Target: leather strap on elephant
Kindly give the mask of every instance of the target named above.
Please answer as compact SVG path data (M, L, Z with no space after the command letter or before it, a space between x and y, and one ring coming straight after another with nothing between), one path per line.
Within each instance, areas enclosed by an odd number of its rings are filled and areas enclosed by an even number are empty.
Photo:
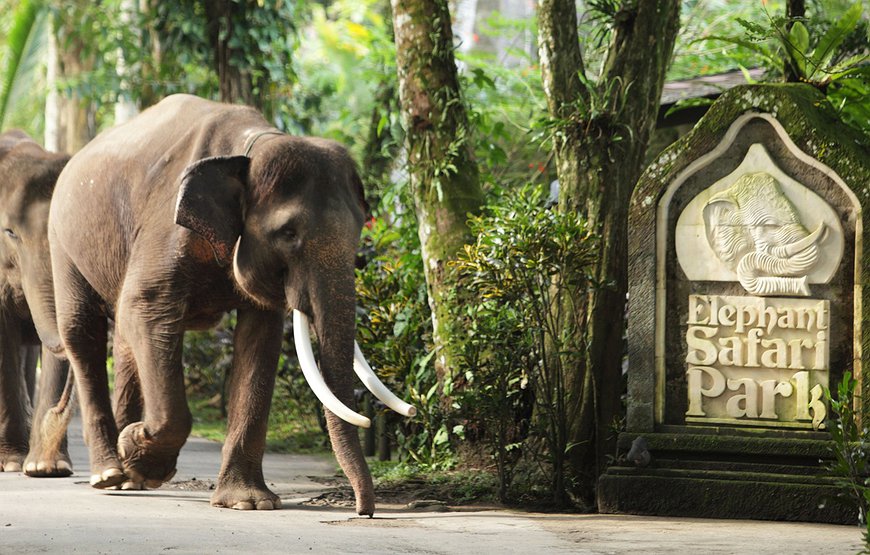
M247 146L244 153L244 157L249 157L254 145L259 138L265 135L284 135L284 133L276 130L265 130L254 134L249 137L246 141Z

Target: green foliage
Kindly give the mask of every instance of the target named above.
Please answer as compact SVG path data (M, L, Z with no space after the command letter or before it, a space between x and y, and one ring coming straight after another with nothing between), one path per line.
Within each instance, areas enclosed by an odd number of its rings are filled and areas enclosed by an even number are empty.
M853 53L843 46L854 42L854 35L867 36L868 26L863 20L863 5L857 2L836 20L813 20L812 35L807 26L812 22L807 19L789 19L783 16L772 16L765 10L768 20L767 25L761 25L743 20L739 20L745 31L744 37L707 37L736 43L756 52L765 60L769 68L774 70L780 75L785 76L788 69L802 81L824 88L833 81L847 77L868 74L867 69L860 66L868 59L867 51Z
M22 0L12 14L11 23L5 38L6 42L2 62L2 73L0 73L0 130L4 125L8 110L20 96L24 88L29 84L27 77L32 77L33 71L36 65L41 42L39 39L40 31L44 31L44 26L40 23L44 21L43 4L41 0Z
M570 449L567 436L568 420L574 409L566 405L570 377L577 367L586 364L586 352L569 349L575 334L586 322L568 319L571 325L565 326L565 314L582 315L580 307L594 286L595 237L582 216L544 208L544 191L539 187L527 187L508 195L504 195L481 216L471 218L469 223L477 242L466 246L455 266L461 277L460 283L480 299L478 306L466 308L462 315L470 337L464 342L467 386L462 398L482 432L493 435L489 442L500 473L500 482L505 487L510 481L510 467L519 459L510 451L518 449L527 432L541 438L545 447L544 461L548 467L554 501L562 505L567 497L565 460ZM534 400L534 416L525 409Z
M767 78L775 80L793 78L810 84L826 92L831 102L840 112L842 120L870 134L870 111L866 100L870 85L870 55L867 42L870 35L870 24L864 16L863 2L854 2L838 13L834 10L820 10L807 18L788 18L783 15L773 15L764 8L765 21L759 22L736 18L742 27L742 34L726 35L707 35L697 40L718 42L738 46L742 51L754 53L760 63L768 72Z
M839 385L836 399L831 396L830 391L825 392L833 415L837 418L828 420L827 427L833 440L833 450L834 459L829 468L830 472L836 477L838 483L848 495L847 499L858 508L858 521L865 526L864 538L865 544L864 553L870 553L870 522L867 517L870 509L870 435L866 426L861 427L859 423L860 415L855 413L853 406L856 383L850 372L845 372Z
M509 60L498 59L494 53L481 50L457 53L457 58L467 69L459 75L467 102L469 120L476 159L480 168L481 181L485 188L495 191L500 187L511 187L541 179L548 184L552 179L548 167L551 155L535 134L539 114L546 112L540 72L530 51L511 46L505 53ZM495 37L504 36L533 37L536 29L534 20L511 20L494 13L481 25L480 33Z
M388 494L410 488L418 498L431 498L441 500L449 504L461 504L491 501L495 484L491 473L479 470L451 471L434 471L430 467L392 462L371 461L370 466L378 494Z
M755 51L737 44L711 39L711 33L720 36L741 36L744 31L739 20L763 25L766 19L759 0L683 0L680 29L675 45L673 61L668 72L668 80L688 79L704 75L723 73L740 68L752 68L762 65L762 57ZM768 4L768 9L775 11L784 9L784 3L771 0Z
M188 332L185 336L184 360L186 388L194 418L194 435L222 441L226 431L226 377L232 368L233 344L233 331L235 327L235 313L227 315L214 330ZM278 365L267 437L267 448L274 452L306 452L324 450L328 443L320 404L308 386L299 368L292 344L292 330L288 321L285 325L285 331Z
M392 40L392 22L383 12L385 4L376 0L353 1L340 0L325 6L310 4L310 20L294 58L298 78L289 89L286 100L279 109L278 117L290 132L328 137L350 146L357 159L364 159L363 150L370 139L369 133L373 120L376 127L376 137L389 136L392 140L378 148L390 149L390 144L401 144L402 133L394 93L385 96L381 91L396 91L395 46Z
M358 337L369 361L384 381L395 391L406 391L419 412L413 419L402 421L394 431L402 459L430 468L449 468L453 463L445 407L441 404L442 385L438 383L432 359L434 352L430 348L432 325L428 304L419 245L416 235L413 218L405 218L390 226L385 218L378 218L365 233L364 240L375 254L364 269L358 271L356 281L358 301L364 315L358 319Z

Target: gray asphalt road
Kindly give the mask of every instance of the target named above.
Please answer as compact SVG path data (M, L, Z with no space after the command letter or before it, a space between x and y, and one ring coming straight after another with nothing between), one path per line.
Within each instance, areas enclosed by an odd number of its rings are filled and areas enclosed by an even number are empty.
M200 439L190 439L179 458L178 473L169 487L143 492L111 492L95 490L88 486L87 457L77 421L71 441L75 475L64 479L32 479L19 474L0 474L0 554L31 553L174 553L406 553L439 554L466 553L578 554L665 553L704 554L840 554L857 552L861 546L860 528L800 523L640 517L625 515L597 515L531 514L508 511L419 512L399 507L380 507L374 519L357 518L350 509L308 506L301 504L326 488L308 477L331 476L336 465L332 459L306 456L267 455L264 466L267 481L282 498L283 510L243 512L210 507L208 484L216 478L220 462L220 445Z

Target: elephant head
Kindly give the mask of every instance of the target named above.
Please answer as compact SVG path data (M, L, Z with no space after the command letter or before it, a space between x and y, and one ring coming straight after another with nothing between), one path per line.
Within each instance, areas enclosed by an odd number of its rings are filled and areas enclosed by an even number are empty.
M14 307L23 315L29 312L43 345L56 354L62 353L54 312L52 277L47 236L47 223L51 198L57 178L69 158L65 155L47 152L21 131L11 131L0 135L0 229L4 233L0 240L0 280L3 297L11 296Z
M708 242L717 256L727 267L736 272L740 282L748 292L757 295L810 295L806 277L819 258L818 242L824 237L825 226L823 222L811 233L803 226L793 205L785 195L776 179L768 173L757 172L743 175L729 188L711 197L704 208L704 220Z
M357 511L371 515L373 504L370 479L354 425L369 427L369 420L347 407L353 403L353 367L375 395L400 412L411 417L415 409L397 398L380 383L365 362L355 342L355 298L354 263L366 209L361 181L347 151L337 143L318 139L292 137L273 133L263 138L252 156L213 157L197 161L186 169L176 205L176 223L193 230L208 241L219 264L230 267L237 286L245 296L263 308L276 311L293 310L297 354L309 385L327 409L328 431L337 457L357 493ZM316 331L320 352L320 371L316 365L309 337L309 319Z

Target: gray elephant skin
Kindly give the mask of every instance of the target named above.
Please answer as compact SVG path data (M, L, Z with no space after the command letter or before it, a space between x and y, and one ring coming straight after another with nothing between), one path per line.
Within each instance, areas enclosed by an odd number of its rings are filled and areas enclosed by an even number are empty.
M0 239L0 471L17 472L24 470L27 475L40 477L67 476L73 472L66 446L65 422L58 422L53 407L58 401L67 378L68 364L63 358L53 312L54 306L47 228L50 203L56 180L69 158L64 154L49 153L21 131L9 131L0 135L0 230L4 231ZM41 367L36 406L33 408L35 366L41 354Z
M211 328L226 311L237 310L233 364L229 378L227 437L212 505L242 509L274 509L281 501L264 483L261 463L285 315L291 309L310 318L318 339L322 379L343 405L352 406L355 317L354 261L366 208L361 181L348 151L332 141L281 134L251 108L221 104L186 95L166 98L129 122L101 134L73 157L59 178L48 224L59 331L75 375L89 447L92 486L156 487L172 477L179 452L192 428L181 367L184 330ZM328 431L336 457L354 489L358 514L374 514L373 482L361 450L357 428L326 409ZM116 411L113 417L105 368L107 319L113 319Z

